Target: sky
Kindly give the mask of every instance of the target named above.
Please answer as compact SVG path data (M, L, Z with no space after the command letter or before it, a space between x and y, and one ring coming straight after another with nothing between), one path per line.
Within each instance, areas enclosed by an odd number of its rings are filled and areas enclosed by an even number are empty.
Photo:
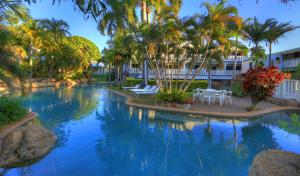
M95 43L101 51L106 46L106 42L109 37L101 35L97 28L96 22L92 18L88 19L85 19L82 13L75 10L71 0L67 0L63 1L59 4L52 5L52 0L41 0L35 4L27 5L33 18L37 19L46 18L50 18L61 19L67 22L70 26L70 33L73 35L77 35L85 37ZM268 18L275 18L281 22L292 22L293 25L300 26L300 0L287 5L279 3L278 0L259 0L259 3L256 3L256 0L228 0L228 4L234 5L238 8L240 16L244 18L255 17L255 16L262 22ZM289 49L300 47L300 29L295 30L295 31L288 33L285 37L280 39L277 45L273 45L273 52L276 52ZM179 15L180 17L191 16L195 13L204 13L205 11L201 4L206 1L202 0L183 0L183 5ZM210 2L216 2L216 0L210 0Z

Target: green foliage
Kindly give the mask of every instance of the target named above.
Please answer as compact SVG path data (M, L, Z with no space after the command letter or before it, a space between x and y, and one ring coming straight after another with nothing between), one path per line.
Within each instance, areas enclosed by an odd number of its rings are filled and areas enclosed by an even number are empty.
M188 98L187 94L179 91L180 90L175 89L170 92L159 92L156 96L157 100L161 102L170 103L184 103L186 102Z
M190 92L195 89L197 88L201 88L203 89L207 88L208 83L207 80L194 80L190 85L187 90L186 92ZM142 81L141 79L127 78L127 79L124 84L124 86L134 86L138 84L142 83ZM173 87L176 87L182 84L183 80L173 80ZM148 84L151 85L156 85L155 80L148 80Z
M238 97L242 97L246 96L246 94L243 90L243 86L242 82L238 81L235 81L231 86L230 88L234 96Z
M101 54L98 48L94 43L87 39L83 37L77 36L73 36L68 39L74 44L75 44L82 53L82 59L85 64L88 64L93 61L97 61L101 58Z
M254 47L249 50L251 50L251 54L250 57L253 61L255 66L264 66L264 61L266 58L265 49L263 47L259 46L260 47L255 48L257 47Z
M100 75L94 75L93 78L94 78L96 82L108 82L109 80L109 74L107 73L108 74ZM111 81L115 80L114 79L114 73L111 73Z
M300 78L300 64L298 64L295 70L292 74L292 79L294 79L299 80Z
M0 126L16 121L20 119L26 114L26 110L23 106L20 100L15 98L3 96L1 97L0 98Z

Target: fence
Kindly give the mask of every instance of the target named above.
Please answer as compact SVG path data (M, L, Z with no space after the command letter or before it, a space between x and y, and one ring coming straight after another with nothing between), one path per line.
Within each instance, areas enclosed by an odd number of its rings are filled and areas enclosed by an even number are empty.
M282 84L277 87L275 92L274 97L278 98L289 99L295 99L300 101L300 80L285 80Z

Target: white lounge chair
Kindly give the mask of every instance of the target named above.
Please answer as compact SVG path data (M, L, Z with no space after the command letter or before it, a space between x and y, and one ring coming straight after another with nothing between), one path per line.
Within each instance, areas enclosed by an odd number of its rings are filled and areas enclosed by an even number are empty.
M138 89L140 86L140 84L135 85L137 86L129 87L121 87L124 89Z
M159 87L155 86L157 87L155 87L149 91L135 92L133 92L137 95L153 95L159 92Z
M148 85L146 86L142 89L129 89L130 91L137 92L149 91L153 86Z

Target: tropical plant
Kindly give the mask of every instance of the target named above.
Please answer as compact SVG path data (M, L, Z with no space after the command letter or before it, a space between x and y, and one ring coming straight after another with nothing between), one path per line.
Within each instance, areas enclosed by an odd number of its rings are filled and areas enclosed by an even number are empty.
M280 84L285 78L285 74L281 72L278 68L272 66L270 67L257 67L253 69L248 70L245 76L245 78L243 82L243 88L246 93L251 96L251 104L249 108L248 108L250 111L255 110L257 104L267 98L272 96L275 90L276 86Z

